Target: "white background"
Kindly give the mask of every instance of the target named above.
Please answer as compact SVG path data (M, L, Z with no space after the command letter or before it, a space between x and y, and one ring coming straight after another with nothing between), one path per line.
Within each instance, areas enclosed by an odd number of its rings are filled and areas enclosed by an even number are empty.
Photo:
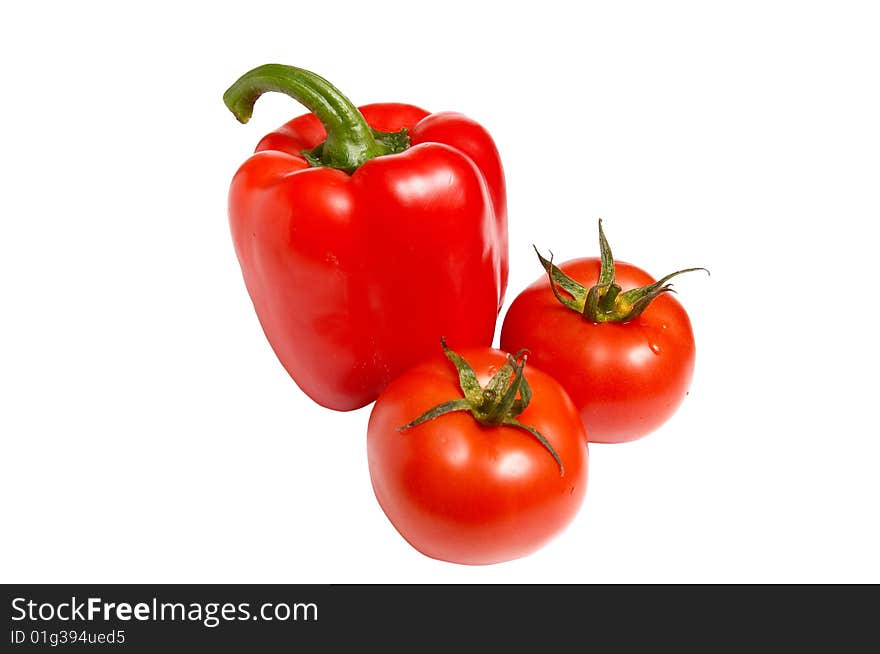
M0 582L880 582L878 385L877 222L880 217L880 19L873 3L826 2L648 3L485 3L437 2L145 3L15 3L5 8L0 40L2 74L0 295L0 434ZM553 250L560 259L597 254L595 219L602 216L615 254L658 275L686 266L708 266L713 276L691 275L678 279L679 297L692 317L699 349L691 395L668 425L641 442L591 447L588 497L570 528L528 559L487 567L464 567L430 560L406 545L383 515L371 491L364 452L368 408L344 415L310 403L284 372L264 339L242 281L227 229L226 192L232 174L262 135L303 110L286 96L264 96L248 126L239 125L222 105L221 94L241 73L267 61L314 69L360 103L391 100L465 112L491 130L501 151L509 185L511 268L508 302L540 273L528 244Z

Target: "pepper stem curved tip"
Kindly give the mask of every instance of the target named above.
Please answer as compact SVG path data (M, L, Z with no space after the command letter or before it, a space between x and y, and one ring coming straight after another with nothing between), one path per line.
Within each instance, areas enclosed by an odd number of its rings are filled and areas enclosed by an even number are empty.
M246 123L250 120L256 100L265 92L281 92L293 98L305 106L320 120L327 134L326 140L317 147L302 153L311 165L331 167L351 173L371 158L402 151L410 144L405 132L385 133L373 130L353 103L325 78L305 69L279 64L265 64L247 72L228 88L223 97L224 102L239 122Z

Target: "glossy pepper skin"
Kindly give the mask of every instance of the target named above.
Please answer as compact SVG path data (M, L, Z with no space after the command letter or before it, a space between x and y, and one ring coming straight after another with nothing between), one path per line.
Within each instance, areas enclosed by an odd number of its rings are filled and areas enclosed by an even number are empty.
M223 99L241 121L246 122L257 96L268 90L289 93L314 112L294 119L265 137L233 177L229 195L229 217L233 240L246 285L262 327L277 356L299 387L317 403L335 410L353 410L372 402L393 379L434 352L441 336L456 347L490 345L507 281L508 259L504 176L497 150L486 129L458 113L429 113L412 105L395 103L366 105L357 109L323 78L298 68L270 64L250 71L228 90Z

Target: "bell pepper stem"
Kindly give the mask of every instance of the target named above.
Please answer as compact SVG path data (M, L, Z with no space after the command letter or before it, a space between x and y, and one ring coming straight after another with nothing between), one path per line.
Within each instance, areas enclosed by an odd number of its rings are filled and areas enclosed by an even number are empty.
M306 107L320 120L327 134L326 141L317 148L307 151L307 158L312 165L328 166L351 173L371 158L400 151L408 146L408 139L383 138L383 134L372 130L356 106L327 80L312 72L296 67L278 64L265 64L245 73L223 94L224 103L240 122L247 123L251 117L256 100L264 93L269 91L283 93L295 99Z

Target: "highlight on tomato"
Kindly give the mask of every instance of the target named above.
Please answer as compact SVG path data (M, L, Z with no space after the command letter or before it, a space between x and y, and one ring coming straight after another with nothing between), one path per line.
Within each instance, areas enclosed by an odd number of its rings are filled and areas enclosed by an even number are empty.
M437 357L413 368L391 383L378 398L370 417L367 440L369 469L372 485L379 504L397 531L416 549L429 557L461 564L491 564L518 558L534 552L567 526L582 505L587 483L588 447L578 412L563 388L552 377L530 366L526 375L527 352L521 351L513 355L485 347L454 352L442 341L445 358Z
M672 277L704 268L682 269L655 281L647 272L629 263L615 262L600 219L599 223L600 257L574 259L558 266L536 251L546 274L522 292L513 302L503 322L500 347L511 352L528 347L531 362L555 378L565 388L580 413L589 442L614 443L636 440L656 430L673 415L687 394L694 369L696 349L691 323L683 306L670 294Z

